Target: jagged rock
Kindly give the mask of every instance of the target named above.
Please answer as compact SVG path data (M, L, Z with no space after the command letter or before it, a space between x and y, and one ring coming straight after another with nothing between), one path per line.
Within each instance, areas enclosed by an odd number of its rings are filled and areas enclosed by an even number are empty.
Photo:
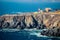
M36 19L31 15L33 24L32 24L35 29L38 25L38 23Z
M18 16L14 16L13 18L13 22L17 22Z
M24 29L26 26L24 22L21 22L20 27L22 29Z
M26 26L25 20L25 16L21 16L20 19L18 16L14 16L13 19L14 24L11 26L14 28L19 28L24 29Z
M55 33L51 30L53 29L50 29L47 36L53 36L54 34Z
M52 36L60 36L60 28L51 28L53 29L43 30L41 33L41 35Z
M5 18L0 18L0 28L2 28L2 26L5 20Z
M58 32L56 33L58 33L57 36L60 36L60 28L57 29Z
M12 25L10 26L13 28L15 28L20 27L18 28L23 29L27 26L22 22L17 22Z
M41 35L45 35L46 31L44 29L41 33Z
M20 28L23 29L26 27L25 18L25 17L24 15L21 21L21 25Z
M2 28L7 28L11 25L10 24L9 22L5 22L2 24Z
M41 23L42 24L38 24L37 29L46 29L46 26L45 25Z
M30 23L28 28L33 28L33 25Z
M46 26L44 24L40 24L42 25L41 29L46 29Z
M52 26L56 26L60 27L59 23L60 25L59 19L60 21L60 15L59 14L55 15L56 14L50 15L50 12L47 16L47 14L44 14L40 15L42 14L38 14L34 15L36 14L32 15L34 14L30 15L17 15L13 17L12 14L10 17L9 15L5 16L1 16L0 19L0 28L2 28L3 23L5 26L4 22L8 21L9 22L10 21L11 23L12 19L14 24L10 24L10 27L13 28L18 28L16 27L20 28L24 28L29 26L29 28L32 28L43 29L47 27L47 28L51 28ZM5 21L5 19L6 19L6 20ZM46 25L46 26L45 27L45 25ZM54 30L55 30L55 29L54 28ZM49 33L50 33L50 32L49 31ZM51 34L52 36L52 33ZM55 36L55 33L54 34Z
M4 22L5 20L5 18L0 18L0 22Z
M19 24L19 27L21 23L19 22L17 22L13 24L12 27L13 28L17 28Z
M2 27L2 23L0 23L0 30Z
M14 22L10 22L10 24L9 28L13 28Z

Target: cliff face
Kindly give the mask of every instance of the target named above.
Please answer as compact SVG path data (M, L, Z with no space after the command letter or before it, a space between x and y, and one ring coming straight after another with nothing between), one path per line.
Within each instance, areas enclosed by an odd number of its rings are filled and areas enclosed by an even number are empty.
M60 14L52 14L48 13L46 14L35 14L27 15L23 15L17 16L19 15L11 16L13 15L9 16L0 16L0 28L3 28L1 27L6 28L8 27L13 28L49 28L56 27L60 27Z
M51 15L44 15L43 19L44 17L43 21L44 19L44 23L47 27L47 28L51 27L49 28L54 27L60 27L60 15L58 14L55 14Z

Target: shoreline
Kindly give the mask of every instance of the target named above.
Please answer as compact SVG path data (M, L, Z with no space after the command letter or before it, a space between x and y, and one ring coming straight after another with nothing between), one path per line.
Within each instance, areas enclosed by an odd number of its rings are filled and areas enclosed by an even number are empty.
M57 33L59 31L60 32L60 30L56 29L56 34L55 31L54 31L55 29L54 28L60 28L60 11L55 11L55 12L34 12L35 13L19 14L17 15L17 14L14 14L13 15L11 14L11 15L3 15L3 16L0 16L0 23L1 25L0 26L1 29L4 29L4 28L12 28L12 29L25 29L26 27L27 29L33 29L36 30L36 29L47 29L47 31L44 31L44 30L41 32L42 35L47 35L47 36L51 36L52 35L52 36L60 36L60 34L59 33ZM53 32L50 29L52 29L53 30ZM55 35L58 34L58 35ZM46 33L44 34L44 33ZM35 28L35 29L34 28ZM53 29L54 29L54 30ZM58 31L57 30L58 30ZM51 32L51 33L50 33ZM48 33L48 34L47 34ZM55 33L55 34L54 33ZM53 35L52 34L53 34Z

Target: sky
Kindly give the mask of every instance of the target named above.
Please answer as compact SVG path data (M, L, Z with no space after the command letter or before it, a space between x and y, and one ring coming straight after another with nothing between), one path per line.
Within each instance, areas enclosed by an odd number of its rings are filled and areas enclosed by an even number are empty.
M2 0L0 1L11 2L22 2L33 3L45 2L60 2L60 0Z

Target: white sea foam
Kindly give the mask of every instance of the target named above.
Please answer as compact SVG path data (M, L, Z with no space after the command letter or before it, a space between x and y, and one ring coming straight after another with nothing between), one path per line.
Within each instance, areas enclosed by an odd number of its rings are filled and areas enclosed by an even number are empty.
M40 32L44 30L47 30L45 29L40 30L34 29L23 29L29 31L30 31L30 35L33 35L34 37L34 35L38 37L48 37L44 35L43 34L42 36Z
M34 35L38 37L46 37L48 36L41 35L40 31L39 33L33 32L35 33L30 33L30 35Z

